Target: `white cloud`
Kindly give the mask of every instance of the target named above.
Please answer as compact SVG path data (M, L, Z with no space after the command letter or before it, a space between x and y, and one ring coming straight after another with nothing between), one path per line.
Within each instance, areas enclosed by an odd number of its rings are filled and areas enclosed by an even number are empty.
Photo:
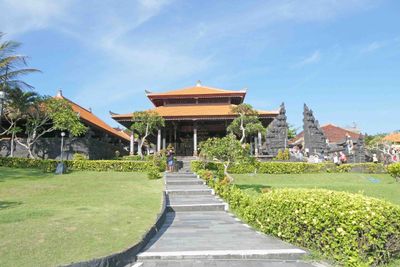
M16 1L14 0L0 0L0 9L2 13L0 17L0 25L3 25L1 30L10 35L20 34L28 31L41 29L49 27L56 20L61 20L65 17L65 13L70 3L68 0L39 0L41 1L33 0Z
M365 47L362 50L361 48L361 53L369 53L382 48L386 46L386 43L384 42L379 42L375 41L369 44Z
M319 50L317 50L314 52L309 56L305 58L299 62L293 65L293 67L301 67L307 65L318 63L321 59L321 54Z

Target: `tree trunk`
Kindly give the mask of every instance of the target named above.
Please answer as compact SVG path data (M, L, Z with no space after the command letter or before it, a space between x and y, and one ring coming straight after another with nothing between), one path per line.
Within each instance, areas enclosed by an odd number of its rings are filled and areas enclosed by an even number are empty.
M138 145L138 154L141 158L142 159L143 159L143 155L142 148L144 142L141 138Z
M13 132L11 137L10 144L10 151L11 149L10 153L10 157L13 157L14 155L14 147L15 133Z
M233 178L228 172L228 168L230 163L229 162L227 163L223 163L224 168L224 172L225 178L226 176L231 184L233 182Z
M29 145L27 148L29 154L29 158L34 159L35 158L33 154L31 146Z
M244 122L243 123L243 118L241 118L240 130L242 131L242 136L240 140L240 143L243 143L245 139L245 129L243 124Z

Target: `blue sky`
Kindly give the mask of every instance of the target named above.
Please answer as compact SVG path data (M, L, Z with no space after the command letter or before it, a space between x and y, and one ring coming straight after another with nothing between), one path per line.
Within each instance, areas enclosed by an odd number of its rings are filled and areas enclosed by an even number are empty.
M341 126L351 126L354 121L362 131L367 133L388 132L400 129L400 1L315 0L239 1L196 1L142 0L138 1L52 0L0 0L0 31L7 33L7 38L22 42L23 46L19 52L30 56L30 66L41 69L44 73L32 75L26 78L41 94L55 95L57 89L61 87L65 96L85 107L91 107L95 113L113 126L118 125L109 118L108 111L123 113L150 108L151 104L145 96L144 90L165 91L194 85L200 79L204 85L233 90L248 88L247 102L259 109L270 110L277 109L281 102L286 102L288 121L298 127L302 127L302 113L303 103L307 103L313 110L321 124L332 123Z

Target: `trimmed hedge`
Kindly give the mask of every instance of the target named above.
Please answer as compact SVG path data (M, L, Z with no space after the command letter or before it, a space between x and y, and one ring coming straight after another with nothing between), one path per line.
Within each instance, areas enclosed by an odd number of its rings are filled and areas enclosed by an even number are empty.
M213 174L209 171L203 170L197 173L206 180L215 190L219 195L227 201L236 214L249 224L267 234L271 234L289 242L318 251L322 254L348 266L368 266L386 263L400 255L400 207L385 201L356 194L318 189L274 189L257 197L251 196L233 185L227 184L225 180L218 182L212 178Z
M163 161L158 162L154 161L132 161L110 160L66 160L64 162L69 170L86 171L109 171L130 172L137 171L144 172L149 170L155 167L161 171L165 171L165 164L163 164ZM26 158L12 158L0 157L0 166L18 168L34 168L41 169L46 172L54 172L59 161L53 160L30 159Z
M386 168L388 169L388 173L392 175L394 177L399 181L400 181L400 163L393 163L395 164L391 164Z
M277 174L294 174L307 173L330 172L354 172L377 173L382 173L386 172L384 165L380 164L370 163L346 164L338 166L332 163L316 163L294 162L255 162L254 164L248 163L238 163L231 166L228 170L229 173L238 174L258 172L256 173ZM221 163L213 162L192 161L191 164L192 171L196 172L201 169L205 169L217 171L223 170L223 167Z

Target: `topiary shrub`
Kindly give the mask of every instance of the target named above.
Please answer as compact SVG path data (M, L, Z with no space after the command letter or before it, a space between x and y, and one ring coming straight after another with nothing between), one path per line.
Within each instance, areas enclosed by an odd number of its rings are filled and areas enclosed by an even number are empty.
M330 162L322 163L289 162L262 162L255 161L251 162L239 162L231 165L229 169L228 168L229 173L234 173L238 174L247 173L254 173L252 172L271 174L295 174L308 173L331 172L352 172L352 171L368 173L382 173L387 172L383 164L367 163L345 164L338 166ZM196 172L201 169L206 169L215 171L224 169L221 163L213 162L192 161L191 165L192 171Z
M147 175L148 179L152 180L159 179L162 177L160 173L158 168L157 167L153 167L151 168L147 171Z
M86 155L82 153L74 153L73 158L73 160L86 160L88 159Z
M392 175L396 180L400 182L400 163L393 163L395 164L391 164L387 167L388 173Z
M256 197L249 195L235 186L209 180L208 184L214 188L216 193L226 200L233 211L246 222L264 233L276 236L284 240L316 251L347 266L373 266L388 263L400 255L400 207L385 201L356 194L318 189L278 189L264 190L264 193Z
M144 172L148 170L152 167L154 167L154 163L150 161L132 161L110 160L66 160L64 162L69 170L80 171L111 171L130 172L139 171ZM18 168L34 168L41 169L46 172L54 172L59 161L53 160L32 159L24 158L0 158L0 166Z

